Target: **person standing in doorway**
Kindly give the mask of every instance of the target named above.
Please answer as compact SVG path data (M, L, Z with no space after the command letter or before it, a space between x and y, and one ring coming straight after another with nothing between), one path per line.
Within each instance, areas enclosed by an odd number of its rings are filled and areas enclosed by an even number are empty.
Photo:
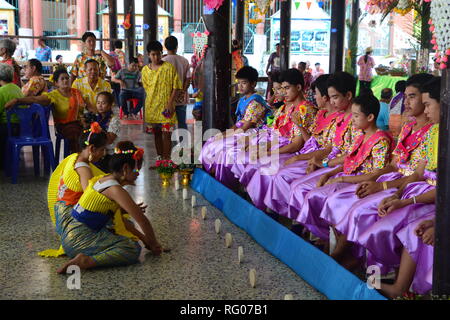
M270 55L266 69L266 73L268 76L268 85L266 93L266 98L267 100L270 96L272 91L273 86L273 82L272 78L278 76L280 73L280 43L276 44L276 52L274 52Z
M167 50L167 54L162 60L170 63L174 66L177 71L178 76L182 84L182 90L179 91L175 99L175 106L176 115L178 123L178 129L187 129L186 116L186 110L189 99L188 95L187 90L191 82L191 78L190 65L189 61L184 57L177 54L178 46L178 42L177 38L173 36L170 36L165 39L164 45Z
M357 63L360 68L359 77L360 86L360 90L364 88L370 89L372 78L372 69L373 69L375 65L375 61L374 60L371 56L373 52L372 48L368 47L365 52L365 55L359 58Z

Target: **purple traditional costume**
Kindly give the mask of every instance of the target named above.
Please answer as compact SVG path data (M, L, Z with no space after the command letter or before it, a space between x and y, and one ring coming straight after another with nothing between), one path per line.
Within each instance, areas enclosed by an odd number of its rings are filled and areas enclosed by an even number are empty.
M375 170L382 169L389 161L391 150L392 138L389 133L379 130L372 135L364 143L365 135L362 135L357 138L350 153L346 157L343 166L343 171L330 178L331 179L340 177L371 173ZM309 184L307 189L304 185L301 189L302 194L307 192L299 214L296 220L307 227L315 235L323 239L328 239L329 229L329 223L321 218L320 214L328 197L332 194L351 185L350 183L339 183L329 184L318 188L312 187L308 193Z

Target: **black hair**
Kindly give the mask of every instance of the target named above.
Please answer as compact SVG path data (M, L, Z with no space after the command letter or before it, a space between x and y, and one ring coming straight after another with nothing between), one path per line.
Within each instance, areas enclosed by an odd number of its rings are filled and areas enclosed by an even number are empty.
M404 80L401 80L397 81L395 85L395 89L396 93L403 92L404 94L406 87L406 81Z
M281 74L277 72L276 72L272 74L271 77L272 82L276 82L279 83L283 82L281 80Z
M316 65L314 66L320 65L320 63L318 62L314 64Z
M121 154L123 153L117 154L116 153L111 156L109 163L109 167L112 172L120 172L125 164L127 164L132 168L134 168L136 164L136 160L134 159L133 158L133 153ZM116 148L121 150L122 151L132 150L135 151L137 150L136 146L130 141L122 141L117 143Z
M177 49L178 47L178 40L177 38L173 36L170 36L166 38L164 42L164 47L165 45L166 49L172 51Z
M80 147L82 150L89 146L90 145L94 145L95 148L99 148L107 145L107 136L105 132L103 130L99 133L95 133L90 131L89 128L85 130L84 130L82 134L80 135L79 142ZM88 142L88 144L85 143Z
M280 43L278 43L274 46L276 47L280 46Z
M129 60L130 65L132 63L139 63L139 60L135 57L130 57Z
M97 100L100 95L105 96L107 98L107 102L112 106L114 104L115 98L114 100L114 95L112 93L105 91L98 93L96 99Z
M441 77L432 77L434 78L422 85L420 89L421 93L429 93L430 98L434 99L440 103L441 85Z
M249 81L250 82L257 82L258 80L258 72L255 68L248 66L243 66L236 74L236 79L245 79Z
M93 59L90 59L85 62L85 66L87 66L87 64L92 63L94 63L98 66L100 66L99 62L97 60Z
M307 66L306 62L298 62L300 63L298 64L302 66L306 69L306 64Z
M57 61L58 59L64 57L61 55L57 55L56 58Z
M33 59L28 60L28 61L30 65L30 66L34 66L35 67L37 72L40 74L42 73L43 69L42 63L38 60L33 58Z
M381 99L388 100L390 100L392 98L393 94L393 90L390 88L384 88L381 92Z
M329 74L325 74L320 76L312 83L311 87L313 91L314 90L317 88L322 96L326 96L328 97L327 83L328 79L330 76Z
M60 76L64 74L68 75L68 73L66 69L64 68L58 68L53 74L53 83L55 83L59 80Z
M332 74L329 76L327 84L327 88L333 87L334 89L343 95L347 95L347 92L351 92L353 97L355 96L357 83L355 77L348 73L343 71L339 71Z
M371 88L364 87L360 88L360 90L359 95L363 95L367 94L374 95L374 94Z
M94 37L92 38L97 39L95 34L92 32L88 32L90 31L86 32L85 32L82 37L82 42L86 42L86 40L90 37Z
M118 49L122 49L123 47L122 41L118 40L114 41L114 48Z
M303 89L304 85L304 78L302 72L295 68L291 68L291 69L286 70L281 73L280 78L281 82L287 82L292 85L301 85Z
M416 88L420 90L421 86L433 79L433 76L430 74L424 73L421 73L413 75L407 79L405 87L407 87L411 86Z
M162 44L158 41L150 41L147 45L146 49L149 54L151 51L163 52L163 48Z
M353 100L353 104L359 105L360 107L361 112L368 116L371 114L375 115L374 116L375 122L379 114L380 109L380 105L379 101L374 95L370 94L362 94L357 97Z

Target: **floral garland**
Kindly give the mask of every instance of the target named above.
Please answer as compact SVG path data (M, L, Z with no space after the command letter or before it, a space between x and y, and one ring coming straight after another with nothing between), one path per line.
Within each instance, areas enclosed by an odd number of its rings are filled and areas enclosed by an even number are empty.
M208 47L208 37L210 33L210 32L206 30L205 32L195 32L190 34L193 38L193 43L192 47L194 48L194 53L200 61L204 58L206 51Z
M253 19L248 19L249 17L249 8L250 4L254 4L255 6L254 12L262 16L265 16L268 11L271 4L272 0L245 0L245 10L246 16L250 24L258 24L263 22L263 19L257 18L258 19L251 18ZM242 0L238 0L236 1L240 1Z
M393 10L395 12L402 15L406 15L408 13L414 8L413 5L416 0L368 0L366 7L366 11L372 14L379 13L384 13L395 4L396 4Z
M447 0L433 0L431 3L431 15L433 18L429 20L430 30L433 34L431 42L434 45L433 48L436 52L436 62L440 64L440 69L442 70L447 68L450 55L450 26L448 22L450 17L448 16L450 12L450 2ZM426 2L430 2L432 0L425 0Z

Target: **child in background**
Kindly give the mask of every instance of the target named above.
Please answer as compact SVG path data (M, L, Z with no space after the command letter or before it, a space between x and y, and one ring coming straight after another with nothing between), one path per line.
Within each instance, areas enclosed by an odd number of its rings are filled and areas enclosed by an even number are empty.
M192 94L192 98L195 98L195 104L193 109L192 114L196 121L201 121L202 119L203 96L203 92L198 88L194 88L194 93Z
M117 138L120 132L120 121L118 116L113 113L112 108L114 101L114 97L112 93L108 92L102 92L97 95L97 101L96 105L98 112L96 120L100 125L107 135L107 144L105 157L101 161L95 164L103 171L110 173L109 162L111 157L114 153L114 145Z
M131 57L127 69L123 68L117 72L115 76L115 80L119 83L121 88L119 98L122 109L126 117L132 116L136 116L139 112L143 105L145 93L142 87L140 86L141 82L141 74L139 70L138 62L138 58ZM127 100L131 99L133 98L138 99L138 104L134 110L128 110L128 105Z
M384 88L381 93L380 105L380 109L376 122L377 127L382 130L386 131L389 130L389 104L392 98L393 93L392 89L388 88Z
M389 128L394 137L398 136L402 127L402 115L404 111L405 107L405 97L406 81L401 80L396 83L395 88L396 94L392 100L391 100L390 104Z

